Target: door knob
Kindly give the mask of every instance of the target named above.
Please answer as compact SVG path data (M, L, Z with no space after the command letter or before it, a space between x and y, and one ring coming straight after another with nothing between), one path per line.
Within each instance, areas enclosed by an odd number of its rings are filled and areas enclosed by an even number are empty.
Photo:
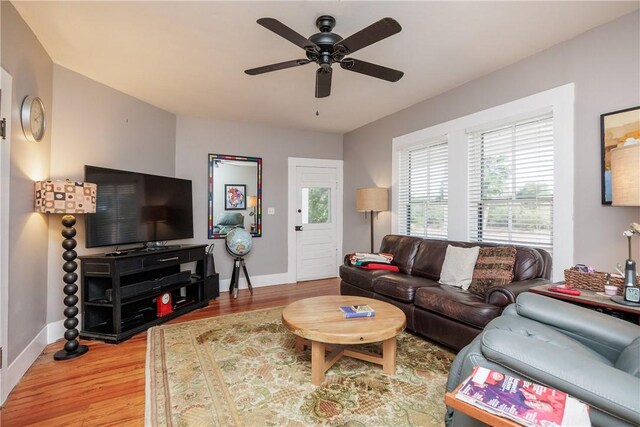
M303 227L301 226L295 226L295 231L303 231Z

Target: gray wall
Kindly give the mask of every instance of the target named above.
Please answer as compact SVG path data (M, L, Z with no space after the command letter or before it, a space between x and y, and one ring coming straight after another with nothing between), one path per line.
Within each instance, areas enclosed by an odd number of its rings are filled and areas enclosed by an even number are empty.
M22 101L27 95L37 95L43 100L48 117L51 118L53 91L53 62L10 2L3 0L1 22L1 65L13 77L11 123L12 129L10 140L10 194L1 196L10 198L9 235L1 237L9 239L8 331L8 363L12 363L22 350L27 346L46 324L48 237L48 217L33 212L33 181L49 178L49 161L51 142L51 126L47 129L43 140L37 143L28 142L24 136L19 118Z
M622 232L631 222L640 220L640 208L602 206L600 202L600 139L599 116L603 113L640 105L640 13L635 12L519 62L346 134L344 139L345 191L344 227L344 252L366 249L369 241L368 222L354 209L355 188L375 185L390 188L392 177L391 150L392 138L524 97L571 82L575 82L575 140L574 261L590 264L601 270L612 271L617 263L627 258L627 244ZM377 223L376 246L391 229L389 213L383 213ZM640 252L640 239L635 238L634 251L636 258Z
M66 69L53 64L50 58L11 3L3 0L1 20L1 65L13 77L11 153L10 158L10 194L1 196L10 198L9 235L1 238L9 238L9 309L8 362L12 363L34 338L48 323L63 319L62 260L60 215L49 216L33 212L33 181L51 178L83 179L83 165L88 164L173 176L175 163L175 115L151 106ZM42 141L37 143L28 143L22 132L19 115L22 100L28 95L37 95L43 99L48 119L48 128ZM84 249L84 220L79 215L77 226L78 253L103 252L106 248Z
M174 177L176 116L58 65L53 65L53 98L50 175L54 179L84 180L84 164ZM51 216L49 231L49 242L47 323L63 319L62 267L61 228L59 216ZM96 248L86 249L84 245L84 217L78 214L76 227L78 246L76 250L79 254L105 252L111 248Z
M287 273L287 171L288 157L342 159L342 135L316 132L297 131L252 124L200 119L177 116L176 176L193 180L194 198L194 242L199 243L215 243L215 264L221 279L230 278L233 259L226 253L223 240L207 241L207 203L208 153L263 157L263 194L262 237L253 239L254 248L247 258L247 267L251 276ZM265 215L269 207L275 208L275 215Z

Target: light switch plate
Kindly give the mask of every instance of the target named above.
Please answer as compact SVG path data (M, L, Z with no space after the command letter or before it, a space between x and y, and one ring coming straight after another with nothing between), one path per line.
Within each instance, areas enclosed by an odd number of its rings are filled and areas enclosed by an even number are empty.
M267 214L270 215L275 215L275 208L271 207L270 206L267 210Z

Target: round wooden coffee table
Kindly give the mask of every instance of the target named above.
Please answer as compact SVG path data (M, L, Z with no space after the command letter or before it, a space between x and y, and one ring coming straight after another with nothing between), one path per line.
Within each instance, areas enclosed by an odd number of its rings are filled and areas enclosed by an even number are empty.
M312 362L312 383L319 386L324 380L325 372L343 356L347 356L382 365L384 373L391 375L395 374L396 358L396 336L406 327L406 318L402 310L390 304L377 300L355 296L322 296L297 301L287 306L282 313L283 324L296 335L296 349L301 350L310 345ZM338 307L342 306L359 305L370 305L375 311L375 317L346 319ZM358 344L372 343L373 342L383 342L383 351L382 356L347 346Z

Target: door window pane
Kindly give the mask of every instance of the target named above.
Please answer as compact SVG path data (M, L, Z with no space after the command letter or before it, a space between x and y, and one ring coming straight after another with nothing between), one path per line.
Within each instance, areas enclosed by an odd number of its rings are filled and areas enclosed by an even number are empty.
M330 213L330 203L331 189L329 188L309 187L311 188L302 188L302 224L318 224L331 222Z

